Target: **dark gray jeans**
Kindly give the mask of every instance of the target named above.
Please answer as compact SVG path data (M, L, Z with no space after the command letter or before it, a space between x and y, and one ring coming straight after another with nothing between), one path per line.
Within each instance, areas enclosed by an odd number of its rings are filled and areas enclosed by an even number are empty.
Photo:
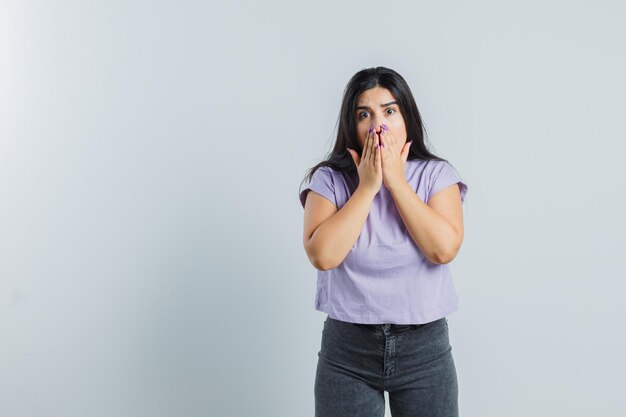
M321 348L319 352L314 389L316 417L383 417L385 412L384 390L389 393L389 407L393 417L457 417L459 413L457 376L449 338L447 321L445 317L426 324L414 325L379 324L360 324L341 321L327 316L322 333Z

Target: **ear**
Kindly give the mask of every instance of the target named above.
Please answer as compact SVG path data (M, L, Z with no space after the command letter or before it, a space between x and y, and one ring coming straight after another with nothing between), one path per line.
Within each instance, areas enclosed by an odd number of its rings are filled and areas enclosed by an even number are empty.
M412 143L412 141L408 141L410 142L405 143L401 152L402 159L406 162L408 157L410 147Z

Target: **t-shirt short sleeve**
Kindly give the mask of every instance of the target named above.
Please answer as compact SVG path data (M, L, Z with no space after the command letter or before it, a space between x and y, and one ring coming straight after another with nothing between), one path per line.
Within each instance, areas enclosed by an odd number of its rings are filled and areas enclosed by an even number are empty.
M300 201L304 209L307 194L311 190L321 195L336 205L334 181L329 167L325 166L322 166L315 170L308 186L300 192Z
M439 191L458 182L460 189L461 199L463 203L469 186L465 183L461 178L455 168L453 168L447 161L439 161L439 163L432 172L430 189L428 195L428 200Z

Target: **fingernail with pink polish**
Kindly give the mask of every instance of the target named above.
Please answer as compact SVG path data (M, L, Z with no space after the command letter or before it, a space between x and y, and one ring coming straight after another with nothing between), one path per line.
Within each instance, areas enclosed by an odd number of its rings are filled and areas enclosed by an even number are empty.
M382 126L382 130L385 131L389 130L388 129L388 126L384 124L380 125Z

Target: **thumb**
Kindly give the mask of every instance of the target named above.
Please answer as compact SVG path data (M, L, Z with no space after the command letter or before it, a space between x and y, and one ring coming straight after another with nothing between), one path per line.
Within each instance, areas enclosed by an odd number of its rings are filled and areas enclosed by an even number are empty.
M412 141L409 141L404 145L401 154L402 158L406 163L406 161L408 157L410 147L412 143Z
M346 148L347 150L350 154L356 166L358 167L360 163L360 157L357 152L353 150L350 148Z

